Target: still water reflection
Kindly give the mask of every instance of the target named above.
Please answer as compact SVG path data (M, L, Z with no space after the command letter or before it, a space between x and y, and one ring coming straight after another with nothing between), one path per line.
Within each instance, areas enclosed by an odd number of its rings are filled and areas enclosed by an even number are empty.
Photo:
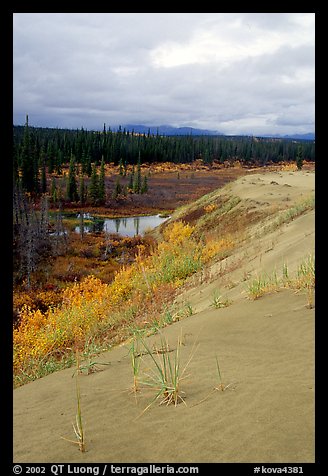
M124 236L132 237L136 235L143 235L145 231L156 227L168 219L168 217L161 217L160 215L133 217L108 219L104 218L94 217L89 214L83 214L82 217L79 213L76 217L80 219L79 225L75 227L75 233L81 233L82 226L84 233L100 231L105 231L108 233L118 233Z

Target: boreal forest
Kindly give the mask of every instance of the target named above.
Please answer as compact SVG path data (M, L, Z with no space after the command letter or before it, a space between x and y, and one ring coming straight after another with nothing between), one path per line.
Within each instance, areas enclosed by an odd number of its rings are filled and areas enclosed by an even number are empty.
M23 190L37 193L46 191L46 175L54 173L61 175L64 164L71 164L71 170L76 165L80 165L80 174L91 177L93 164L97 167L103 159L104 164L111 163L125 168L129 165L169 162L178 164L191 163L200 158L206 165L214 162L239 161L244 165L263 165L285 161L293 161L300 160L315 161L315 146L314 141L299 141L287 139L264 138L249 136L162 136L158 134L140 134L120 128L114 132L104 124L103 131L89 131L82 128L74 130L54 128L41 128L29 126L27 118L25 126L14 126L13 130L14 146L13 154L14 176L15 183L20 182Z

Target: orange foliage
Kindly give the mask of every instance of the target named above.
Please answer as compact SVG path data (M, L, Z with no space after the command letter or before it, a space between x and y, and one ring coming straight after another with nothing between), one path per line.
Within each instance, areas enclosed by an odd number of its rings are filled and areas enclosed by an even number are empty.
M215 255L225 253L233 246L232 240L226 239L216 240L212 238L204 245L193 237L194 227L180 222L175 222L164 231L164 241L149 254L149 248L140 242L135 248L138 252L135 262L118 270L111 283L105 283L93 275L89 275L79 282L75 282L58 293L60 305L49 307L43 312L26 304L21 307L19 314L20 319L19 324L14 330L14 372L18 373L32 365L36 365L54 350L63 352L78 345L84 345L90 336L95 335L102 322L106 323L107 328L124 325L124 313L133 306L146 310L148 305L163 302L164 292L170 295L192 274ZM52 291L39 296L45 302L51 303ZM152 314L156 310L152 307Z
M234 241L229 238L224 238L218 240L212 239L208 240L204 247L202 248L201 259L203 263L207 263L216 256L223 256L234 247Z

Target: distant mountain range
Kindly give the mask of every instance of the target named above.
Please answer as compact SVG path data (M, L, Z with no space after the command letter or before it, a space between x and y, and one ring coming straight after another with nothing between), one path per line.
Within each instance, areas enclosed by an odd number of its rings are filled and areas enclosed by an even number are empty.
M308 133L304 134L300 134L288 135L282 137L286 138L300 140L315 140L315 133Z
M190 127L174 127L169 125L151 126L140 125L132 124L126 124L121 126L121 128L131 132L133 131L140 134L148 134L149 131L153 135L157 134L170 136L177 135L225 135L217 131L203 129L199 129ZM117 127L112 129L117 131Z
M212 130L194 128L192 127L176 127L168 125L153 126L149 126L137 124L125 124L120 127L124 130L141 134L148 134L148 132L153 135L159 134L160 135L170 136L181 135L220 135L222 136L227 135L221 132ZM294 134L284 135L274 134L258 135L258 137L278 138L283 139L306 140L315 140L315 133L310 132L303 134ZM118 127L113 127L112 130L114 131L118 130Z
M309 132L310 133L300 134L280 135L279 134L275 135L274 134L270 135L264 135L260 137L276 138L285 139L304 140L315 140L315 133Z

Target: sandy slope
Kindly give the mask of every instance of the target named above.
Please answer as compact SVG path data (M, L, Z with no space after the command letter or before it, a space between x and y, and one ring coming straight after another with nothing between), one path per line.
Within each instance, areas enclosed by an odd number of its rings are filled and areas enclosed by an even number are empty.
M74 437L71 423L75 417L75 389L72 369L61 371L14 390L14 462L286 462L314 462L314 309L307 309L305 295L287 290L265 296L256 301L248 300L244 291L248 279L263 271L270 272L287 260L291 272L305 255L314 250L314 212L312 211L263 237L246 244L224 263L227 272L222 274L222 265L212 265L209 281L190 288L181 299L192 304L195 314L162 330L173 349L181 332L184 344L181 349L182 364L193 354L187 370L188 376L182 384L186 405L181 403L177 407L154 404L143 416L139 415L152 399L152 393L143 390L136 398L128 391L132 384L132 374L127 347L119 347L99 357L98 361L111 362L100 371L80 378L83 415L86 429L87 453L81 454L76 446L62 439ZM253 200L259 208L276 200L279 207L287 196L290 204L302 195L307 196L314 188L314 173L265 174L243 177L229 187L244 200ZM215 310L211 304L214 289L220 289L233 303L228 307ZM219 360L224 383L229 387L223 392L212 390L217 384L216 355ZM149 345L160 346L160 336L154 335L149 338ZM148 369L152 362L145 356L143 366Z

